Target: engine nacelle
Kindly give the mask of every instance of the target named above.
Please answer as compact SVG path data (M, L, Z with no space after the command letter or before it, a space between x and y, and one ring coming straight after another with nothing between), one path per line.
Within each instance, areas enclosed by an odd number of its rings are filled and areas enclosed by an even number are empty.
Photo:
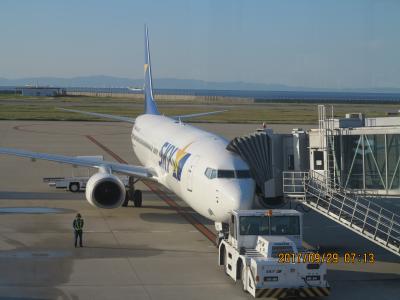
M125 200L126 191L125 187L123 183L118 177L108 173L96 173L89 179L86 185L86 198L90 204L97 207L102 208L108 209L117 208L121 206Z

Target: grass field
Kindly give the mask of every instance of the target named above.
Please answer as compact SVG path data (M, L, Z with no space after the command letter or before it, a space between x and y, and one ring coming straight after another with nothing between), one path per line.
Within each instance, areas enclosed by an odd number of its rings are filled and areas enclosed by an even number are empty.
M143 112L143 101L138 99L105 97L59 97L55 98L47 97L27 97L15 95L0 95L0 120L69 120L73 121L100 120L94 117L60 111L55 107L63 107L96 112L134 117ZM258 123L262 122L288 124L315 124L317 120L317 103L281 103L277 102L260 104L222 104L217 102L213 104L199 104L192 100L184 101L180 100L179 102L169 101L160 101L159 106L161 112L166 115L176 115L218 110L225 108L227 112L220 114L190 120L196 122L218 122L241 123ZM385 116L387 111L398 110L400 106L393 104L342 104L333 104L335 116L340 117L349 112L361 112L370 117ZM326 103L329 113L331 105Z

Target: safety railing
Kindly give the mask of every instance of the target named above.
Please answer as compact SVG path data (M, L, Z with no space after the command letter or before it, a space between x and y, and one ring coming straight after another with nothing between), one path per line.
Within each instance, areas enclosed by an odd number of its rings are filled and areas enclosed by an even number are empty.
M286 196L293 197L303 201L309 207L381 246L395 254L400 255L400 216L365 198L348 192L340 186L328 180L325 175L314 171L308 172L284 172L283 177L283 189Z
M287 171L283 172L283 193L284 193L286 197L299 198L304 198L305 196L305 183L308 178L308 172L285 172Z

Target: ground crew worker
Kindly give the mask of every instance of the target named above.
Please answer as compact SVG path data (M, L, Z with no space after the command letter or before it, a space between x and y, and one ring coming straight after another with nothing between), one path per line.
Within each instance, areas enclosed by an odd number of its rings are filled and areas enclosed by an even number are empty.
M82 239L83 231L84 221L79 212L76 216L76 217L73 222L74 235L75 239L75 249L77 246L78 236L79 238L79 243L80 247L84 247L82 245Z

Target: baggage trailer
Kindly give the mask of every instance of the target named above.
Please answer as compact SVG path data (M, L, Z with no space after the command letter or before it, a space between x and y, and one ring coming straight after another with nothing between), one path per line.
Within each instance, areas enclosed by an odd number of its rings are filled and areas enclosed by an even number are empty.
M58 189L64 189L68 191L76 193L77 192L81 192L85 191L87 182L90 178L89 176L77 177L79 176L75 177L49 177L43 178L43 182L48 183L49 187L54 187ZM129 188L129 180L127 176L119 176L119 177L126 187Z
M76 193L77 192L81 192L85 191L87 183L90 178L96 171L95 169L89 168L86 169L87 174L84 176L76 176L74 171L75 167L72 170L72 175L68 177L47 177L43 178L43 182L48 183L49 187L54 187L58 189L65 189L68 191ZM101 155L92 155L90 156L76 156L76 158L83 158L87 160L96 161L104 161L104 157ZM120 176L120 178L124 184L128 189L129 183L127 176ZM79 168L81 170L85 168Z
M241 281L243 290L248 292L255 298L265 297L276 298L299 297L314 297L329 296L330 288L326 278L327 269L326 264L320 255L302 247L302 213L289 209L275 209L273 210L257 210L235 211L231 213L227 235L219 244L219 265L223 265L225 273L235 281Z
M49 187L54 187L58 189L66 189L67 191L74 192L80 192L85 191L87 181L88 181L90 177L45 177L47 178L43 178L43 182L48 183Z

